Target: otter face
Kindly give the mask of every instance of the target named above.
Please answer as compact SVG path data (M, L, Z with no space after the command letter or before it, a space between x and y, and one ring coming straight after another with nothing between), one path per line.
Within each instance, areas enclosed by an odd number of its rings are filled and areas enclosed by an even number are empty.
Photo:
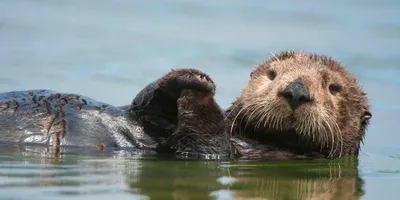
M367 98L354 78L347 72L345 68L335 61L327 57L310 54L288 52L284 52L259 65L251 74L251 79L238 101L242 105L238 115L243 114L247 126L251 126L255 131L268 133L292 133L299 136L304 145L312 146L331 156L354 155L358 154L361 142L365 134L366 127L371 116Z

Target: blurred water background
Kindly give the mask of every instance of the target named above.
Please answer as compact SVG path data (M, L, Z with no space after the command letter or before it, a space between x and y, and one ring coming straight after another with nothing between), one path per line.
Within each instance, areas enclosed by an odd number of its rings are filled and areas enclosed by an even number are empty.
M398 117L400 113L400 1L391 0L379 1L365 0L343 1L300 1L290 0L270 2L258 0L250 1L230 0L211 1L189 0L160 1L98 0L77 0L61 1L39 0L0 0L0 92L33 89L47 89L80 94L117 106L129 104L138 91L151 81L161 76L174 67L197 68L209 74L217 84L217 101L225 109L238 96L249 78L252 69L273 53L285 50L299 50L328 55L343 63L358 79L371 100L373 118L357 165L352 161L291 162L251 163L183 162L139 160L117 154L98 155L94 157L72 155L54 160L42 153L32 154L18 147L1 147L0 164L0 199L92 198L169 199L253 199L258 196L267 199L313 199L349 199L349 196L336 196L332 194L354 194L351 198L374 199L397 199L400 182L400 142ZM229 187L219 181L235 179Z

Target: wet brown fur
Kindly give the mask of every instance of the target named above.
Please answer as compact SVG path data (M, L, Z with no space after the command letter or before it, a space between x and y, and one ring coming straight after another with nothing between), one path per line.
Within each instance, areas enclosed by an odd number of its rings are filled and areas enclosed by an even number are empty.
M195 150L194 152L198 153L209 154L230 155L230 150L229 139L225 133L225 123L222 109L220 108L213 97L215 93L207 92L201 92L193 90L186 90L185 88L182 92L180 97L177 102L178 106L178 122L177 129L171 136L173 147L179 152L189 152Z
M196 69L174 69L159 79L149 85L140 92L131 104L130 112L134 114L139 120L143 124L144 132L148 133L159 142L157 151L161 152L173 150L173 152L198 156L214 154L230 154L229 143L229 139L225 134L225 130L223 110L219 107L214 98L216 88L214 83L208 75Z
M286 150L295 154L310 154L314 153L321 154L325 157L339 157L345 155L358 155L361 143L364 137L366 128L371 117L368 101L365 94L355 79L341 64L330 58L321 55L298 52L283 52L278 55L274 55L268 60L256 67L251 74L251 78L248 84L243 90L241 95L227 111L227 119L229 126L229 134L235 137L251 138L259 142L272 145ZM285 99L281 94L288 84L298 79L303 80L307 86L311 96L312 101L302 105L293 111Z
M216 102L214 98L216 88L214 83L208 75L196 69L177 69L170 72L157 81L162 91L165 87L171 97L176 98L177 110L177 121L176 128L169 139L169 143L176 153L191 153L230 155L230 150L229 139L225 134L225 124L223 111ZM170 88L180 88L175 91Z

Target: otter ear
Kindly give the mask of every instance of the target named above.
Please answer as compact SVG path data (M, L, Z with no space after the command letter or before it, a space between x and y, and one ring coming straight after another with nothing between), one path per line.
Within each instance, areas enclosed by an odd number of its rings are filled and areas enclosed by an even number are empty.
M372 115L368 110L364 112L362 118L361 116L361 120L362 124L368 124L369 119L373 118L372 117Z
M372 118L372 115L369 111L365 111L364 114L364 118L368 120L371 118Z

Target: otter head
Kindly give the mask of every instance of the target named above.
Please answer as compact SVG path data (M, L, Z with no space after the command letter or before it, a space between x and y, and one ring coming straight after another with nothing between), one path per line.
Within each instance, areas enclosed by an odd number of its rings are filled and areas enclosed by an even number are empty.
M284 147L300 151L317 151L326 156L357 155L368 123L371 117L367 98L354 77L340 64L330 58L313 54L289 52L283 52L278 55L274 56L257 67L251 74L251 78L247 86L242 92L241 96L236 102L239 109L233 124L240 123L247 135L257 134L265 137L266 142L276 142L275 138L280 138L278 143Z

